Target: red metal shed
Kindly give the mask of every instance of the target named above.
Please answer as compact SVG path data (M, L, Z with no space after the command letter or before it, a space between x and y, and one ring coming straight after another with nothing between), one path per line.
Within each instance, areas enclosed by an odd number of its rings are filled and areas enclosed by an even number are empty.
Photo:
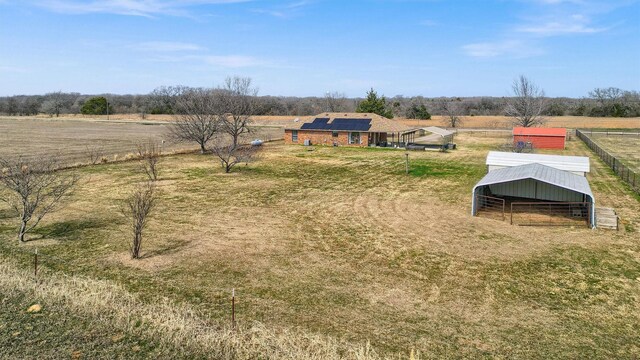
M534 149L565 149L566 132L566 128L545 128L517 127L513 129L513 140L514 144L521 142L527 143L528 142L532 143Z

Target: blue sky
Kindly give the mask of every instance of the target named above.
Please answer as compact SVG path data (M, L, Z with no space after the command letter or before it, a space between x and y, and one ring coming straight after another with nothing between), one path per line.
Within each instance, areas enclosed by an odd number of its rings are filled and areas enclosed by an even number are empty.
M617 87L629 90L640 90L640 2L629 0L489 0L485 1L403 0L301 0L281 1L259 0L184 0L0 0L0 95L36 94L60 90L87 93L146 93L162 85L215 86L231 75L250 76L262 95L320 96L329 91L343 92L349 96L363 96L370 87L387 96L509 96L512 80L523 73L544 89L549 96L583 97L595 87Z

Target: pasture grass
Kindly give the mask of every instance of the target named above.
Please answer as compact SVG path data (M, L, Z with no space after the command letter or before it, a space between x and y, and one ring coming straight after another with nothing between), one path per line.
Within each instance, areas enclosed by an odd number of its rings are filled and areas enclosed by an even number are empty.
M614 136L598 135L594 134L589 137L601 147L619 160L638 175L638 181L640 184L640 136Z
M85 179L65 208L47 218L28 244L16 245L14 219L0 217L0 255L14 264L10 272L26 271L33 263L28 252L39 247L43 268L56 278L63 275L100 282L94 295L111 299L110 290L136 301L130 316L143 319L147 312L194 310L193 321L228 325L231 288L236 288L238 324L250 330L257 322L267 330L288 336L291 342L320 335L322 347L307 347L308 353L343 355L367 353L367 341L380 357L407 356L413 348L426 358L459 357L545 358L638 357L640 311L636 301L640 296L640 247L636 230L640 215L640 203L580 141L569 141L567 154L592 156L593 172L588 176L599 204L616 208L626 230L617 232L576 228L521 228L504 222L470 216L470 189L483 175L485 154L508 139L460 134L456 140L460 149L448 152L410 152L411 173L406 176L404 150L287 146L277 143L266 144L260 161L236 167L232 174L224 174L211 156L183 155L164 158L158 183L160 201L143 239L143 260L128 259L126 222L117 212L119 201L144 178L133 162L97 166L109 171L94 171L92 167L76 169ZM56 301L53 293L34 295L18 286L0 312L16 311L35 300L60 306L51 321L65 322L63 309L71 309L70 327L85 306ZM172 342L159 335L161 346L151 341L140 349L143 354L173 353L183 340ZM95 329L96 336L130 328L113 317ZM206 340L215 345L236 344L219 331ZM271 349L303 351L282 339L281 335ZM12 354L30 356L34 350L17 341ZM22 315L1 314L16 326L31 322ZM250 355L264 350L266 358L286 356L253 346ZM166 329L159 318L148 325L148 329ZM99 306L107 312L123 306L106 302ZM101 317L90 311L87 325ZM167 300L170 304L154 310L154 304ZM124 340L126 350L139 340ZM4 290L16 285L5 279ZM104 345L118 354L117 345ZM231 343L211 341L217 336ZM189 341L197 346L202 338Z

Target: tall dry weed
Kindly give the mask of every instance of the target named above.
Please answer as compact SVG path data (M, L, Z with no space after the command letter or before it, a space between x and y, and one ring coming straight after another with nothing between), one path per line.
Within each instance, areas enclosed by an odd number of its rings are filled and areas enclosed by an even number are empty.
M259 323L234 329L207 321L199 316L190 307L177 305L166 299L160 300L153 304L144 303L120 286L107 281L96 280L84 277L59 275L49 273L39 276L39 283L35 287L32 274L11 264L0 264L0 290L7 294L26 294L41 302L46 306L58 306L116 327L122 331L152 338L162 346L171 349L178 349L182 354L220 359L253 359L257 358L278 359L343 359L366 360L380 358L368 343L361 346L357 346L325 336L315 335L289 329L270 329Z

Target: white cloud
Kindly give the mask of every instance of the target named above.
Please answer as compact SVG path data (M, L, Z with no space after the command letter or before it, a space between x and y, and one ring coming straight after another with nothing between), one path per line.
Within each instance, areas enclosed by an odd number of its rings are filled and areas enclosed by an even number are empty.
M204 48L196 44L179 42L152 41L153 42L148 42L140 43L134 47L138 50L144 51L161 52L167 52L190 51L195 51L204 50Z
M263 66L269 66L266 62L255 57L242 55L210 55L187 55L181 56L161 55L151 58L152 61L165 62L186 62L199 63L209 65L213 65L226 68L239 68Z
M202 58L206 63L223 67L232 68L254 67L265 64L263 62L253 57L248 56L232 55L221 56L217 55L210 55L202 57Z
M461 48L468 56L482 58L489 58L502 56L506 56L516 58L523 58L537 56L544 53L542 50L532 45L519 40L506 40L504 41L490 42L474 43L465 45Z
M306 0L299 1L283 4L274 8L266 9L263 8L259 9L253 9L252 12L264 14L280 18L290 18L299 14L301 9L306 6L312 3L312 1Z
M35 2L38 5L58 13L73 14L108 13L111 14L148 17L163 15L184 16L188 16L187 8L195 5L220 4L225 4L247 2L253 0L186 0L182 1L176 0L95 0L91 1L69 0L44 0Z
M12 66L4 66L0 65L0 72L11 73L27 73L30 71L24 68Z
M583 0L535 0L536 2L544 4L552 5L556 5L564 3L583 4L586 2Z
M574 15L561 19L547 21L540 24L532 24L518 27L516 30L520 32L528 33L540 36L551 36L573 34L590 34L602 32L608 30L608 28L594 27L590 25L590 19L582 15Z

